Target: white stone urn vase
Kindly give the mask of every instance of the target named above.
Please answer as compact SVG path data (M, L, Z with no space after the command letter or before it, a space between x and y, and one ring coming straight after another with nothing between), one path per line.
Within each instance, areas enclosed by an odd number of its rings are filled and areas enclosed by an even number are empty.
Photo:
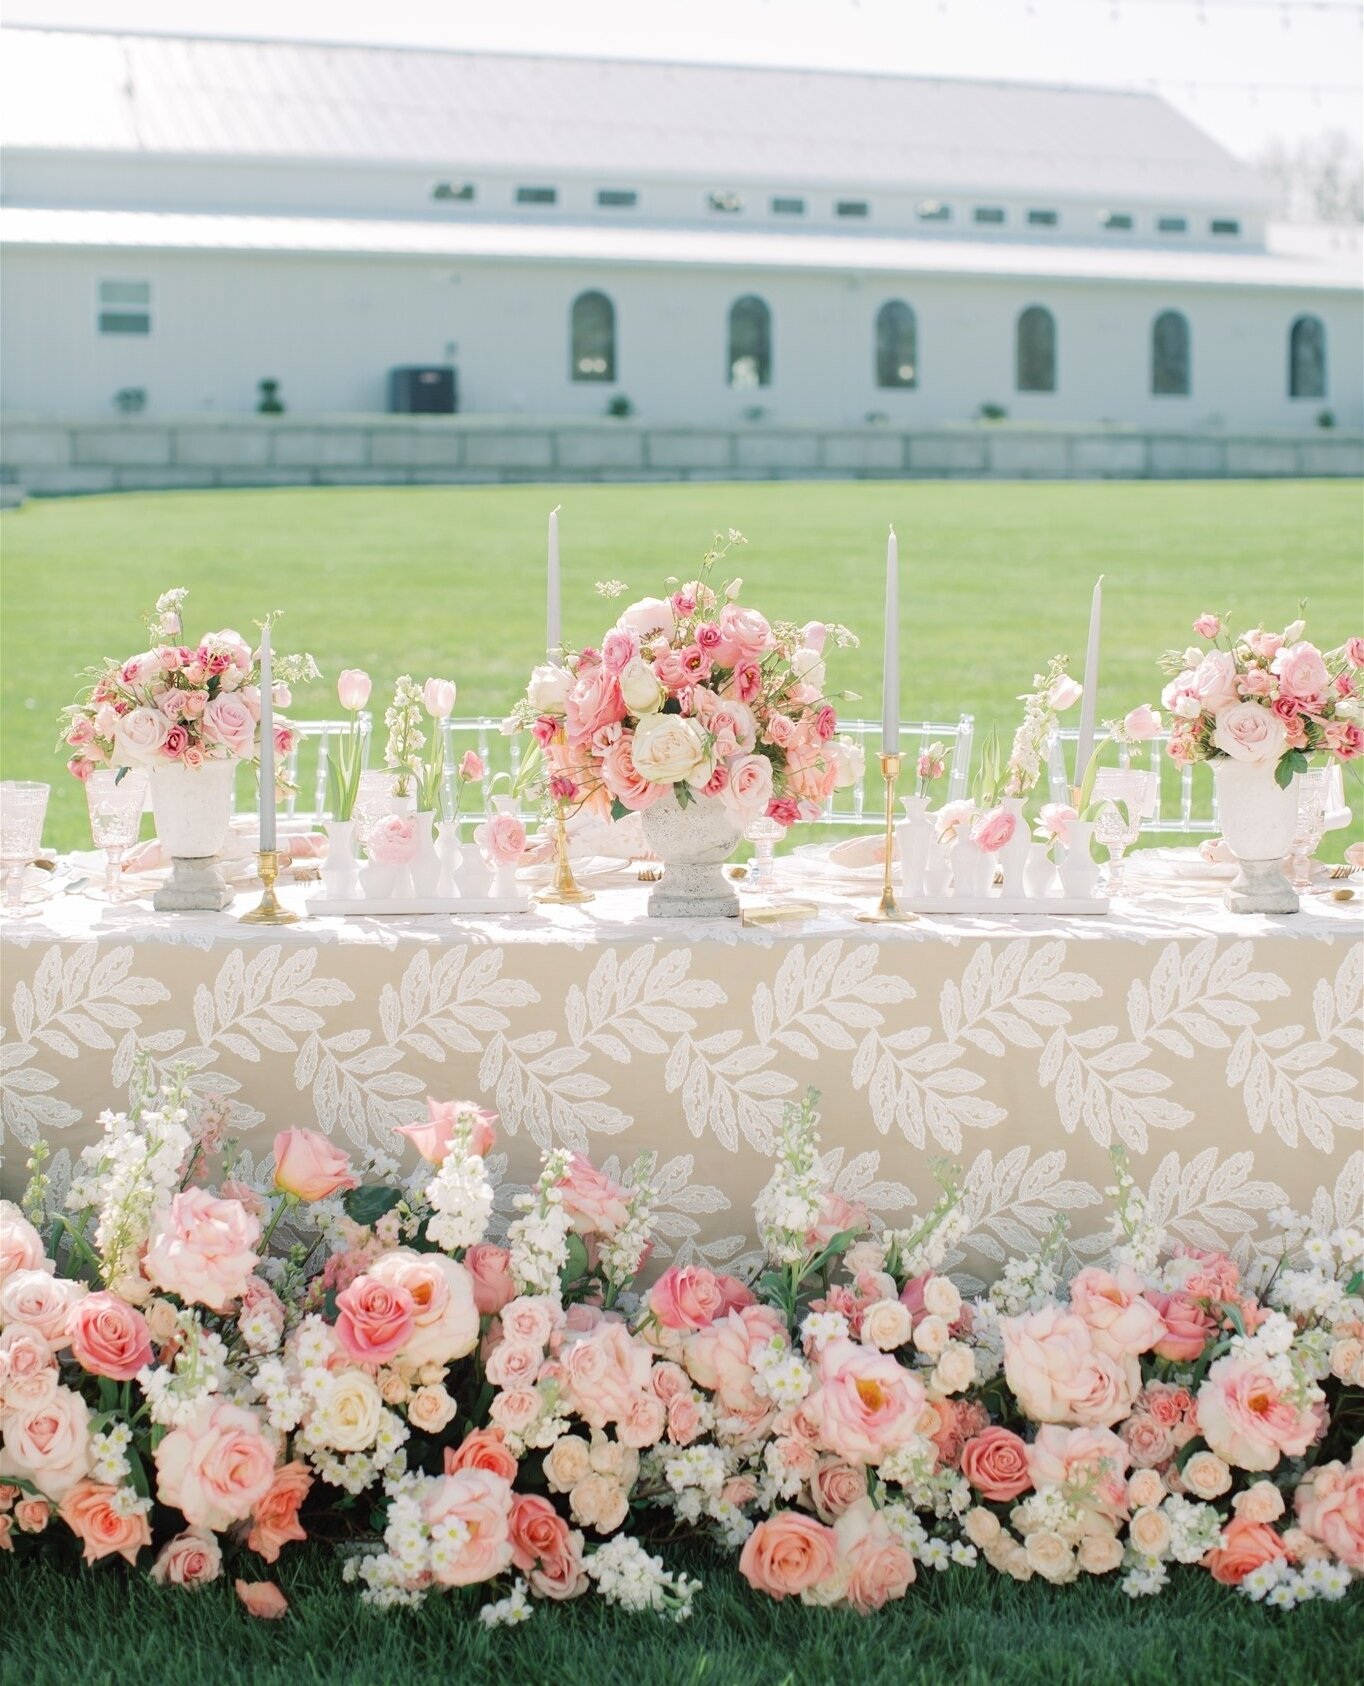
M159 911L207 910L220 911L230 904L234 895L223 879L216 860L227 841L237 760L209 760L197 768L188 768L177 759L154 764L150 770L150 790L158 840L171 858L171 877L154 892L153 905Z
M1299 899L1283 869L1283 858L1289 853L1296 827L1298 804L1296 780L1284 788L1276 784L1274 764L1252 764L1221 757L1213 763L1218 819L1224 840L1238 862L1239 872L1224 894L1225 905L1233 913L1289 914L1299 911Z
M642 811L641 818L646 844L664 864L663 878L650 894L647 911L651 917L707 919L738 916L738 897L722 872L723 864L733 854L742 834L740 826L720 798L694 795L685 806L679 805L673 788L666 795Z

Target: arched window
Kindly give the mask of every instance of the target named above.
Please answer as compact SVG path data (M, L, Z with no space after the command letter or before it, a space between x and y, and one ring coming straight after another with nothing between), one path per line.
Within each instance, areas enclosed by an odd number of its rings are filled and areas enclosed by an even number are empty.
M603 292L593 290L582 293L573 302L571 314L571 380L575 382L610 382L615 380L615 315L613 303Z
M1305 315L1297 318L1292 325L1289 338L1289 397L1319 399L1327 395L1326 339L1324 325L1317 316Z
M1190 392L1190 334L1187 320L1179 311L1167 310L1155 317L1152 329L1151 356L1151 390L1154 395L1188 396Z
M880 388L914 388L917 384L917 341L916 320L913 310L901 300L891 300L882 305L876 319L876 383Z
M771 311L762 299L753 295L745 295L734 302L729 314L728 355L727 369L729 386L738 389L766 386L772 382Z
M1056 327L1051 313L1043 307L1031 306L1022 311L1018 318L1016 333L1016 389L1021 392L1054 392L1056 388Z

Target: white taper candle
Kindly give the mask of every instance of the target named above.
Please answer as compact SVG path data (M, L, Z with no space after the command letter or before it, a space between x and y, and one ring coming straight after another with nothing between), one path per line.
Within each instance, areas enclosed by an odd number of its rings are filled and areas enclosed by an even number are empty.
M268 620L262 629L260 645L260 753L259 798L260 804L259 845L260 851L275 851L276 845L275 743L274 745L272 658L270 626Z
M556 506L549 516L548 529L548 566L546 644L547 654L558 650L562 642L560 564L558 515L560 506Z
M898 543L893 526L889 530L886 561L884 646L883 659L883 754L899 754L900 745L898 632L899 628L898 557Z
M1083 780L1093 749L1099 677L1099 653L1100 649L1103 575L1100 575L1093 589L1086 651L1075 769L1075 781L1078 786Z

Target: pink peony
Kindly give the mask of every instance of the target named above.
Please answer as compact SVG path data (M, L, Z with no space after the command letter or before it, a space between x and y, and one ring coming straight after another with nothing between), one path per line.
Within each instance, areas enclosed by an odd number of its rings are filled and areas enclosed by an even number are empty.
M219 1578L222 1568L222 1553L215 1535L210 1530L188 1529L169 1540L161 1549L150 1571L151 1580L158 1585L194 1590Z
M347 1354L359 1364L381 1364L401 1351L415 1328L415 1301L405 1288L388 1283L368 1272L360 1275L337 1296L336 1336Z
M652 1287L648 1296L649 1309L660 1325L666 1329L692 1332L707 1327L726 1310L724 1295L713 1273L703 1266L672 1266Z
M1020 1317L1002 1319L1006 1378L1025 1414L1037 1423L1071 1423L1110 1426L1126 1415L1139 1380L1134 1361L1121 1362L1097 1350L1086 1322L1055 1304Z
M961 1473L984 1499L994 1502L1006 1502L1019 1496L1032 1485L1027 1446L1017 1434L1000 1426L992 1426L965 1442L960 1461Z
M88 1295L76 1305L70 1323L72 1355L90 1373L119 1381L127 1381L152 1362L152 1341L143 1315L117 1295L109 1292L99 1292Z
M122 1555L129 1564L134 1563L141 1548L151 1544L150 1529L146 1513L128 1514L115 1507L116 1488L85 1479L72 1486L63 1496L57 1512L84 1546L83 1561L89 1564L113 1554Z
M1276 1467L1282 1455L1301 1456L1319 1435L1321 1425L1316 1411L1295 1405L1282 1394L1267 1364L1227 1355L1213 1363L1197 1395L1198 1426L1209 1447L1230 1465L1256 1472Z
M649 1349L636 1340L622 1322L610 1320L564 1347L562 1360L564 1393L570 1405L590 1427L600 1428L627 1420L639 1395L648 1388L652 1358ZM657 1432L662 1433L663 1420L660 1415Z
M357 1183L347 1154L318 1133L307 1129L294 1129L278 1133L274 1139L275 1187L308 1203L326 1199L339 1192L355 1188Z
M868 1498L863 1498L842 1514L834 1525L841 1566L847 1573L845 1596L849 1606L864 1616L884 1606L887 1602L904 1596L916 1573L913 1555Z
M467 1127L470 1135L470 1151L484 1158L491 1151L495 1138L493 1126L497 1115L468 1102L438 1102L428 1097L428 1119L411 1125L394 1127L396 1133L407 1137L425 1160L434 1165L441 1165L448 1153L457 1126Z
M154 1452L160 1501L179 1509L190 1524L221 1532L234 1522L245 1520L270 1491L274 1479L275 1449L265 1433L263 1421L256 1412L209 1395L189 1421L172 1429L161 1441Z
M404 1362L416 1365L433 1364L445 1365L472 1352L478 1342L479 1318L474 1279L464 1265L438 1252L422 1253L400 1247L383 1255L370 1266L369 1279L408 1297L412 1308L412 1326L399 1348Z
M50 1342L38 1330L15 1321L7 1325L0 1335L0 1413L34 1407L46 1400L57 1387L59 1379L58 1362Z
M1032 1444L1027 1449L1028 1470L1034 1487L1071 1487L1078 1497L1083 1492L1083 1506L1116 1522L1127 1515L1127 1472L1131 1454L1120 1436L1105 1428L1068 1428L1050 1423L1040 1426Z
M811 1401L811 1411L817 1414L821 1445L853 1462L878 1463L888 1453L912 1440L926 1401L923 1386L913 1374L892 1357L844 1339L828 1342L819 1360L821 1386Z
M1309 1470L1295 1495L1294 1504L1299 1526L1358 1576L1364 1575L1364 1456L1357 1445L1350 1465L1335 1461Z
M1130 1267L1121 1267L1116 1274L1097 1267L1089 1267L1080 1271L1072 1281L1070 1291L1071 1310L1088 1325L1096 1349L1118 1359L1133 1357L1150 1350L1166 1332L1158 1312L1144 1297L1144 1283Z
M169 1208L158 1213L143 1262L144 1273L157 1286L180 1297L186 1304L200 1303L217 1312L224 1312L242 1295L259 1259L253 1249L261 1234L261 1224L238 1201L215 1199L202 1189L191 1187L175 1195Z
M770 1402L756 1390L753 1360L759 1351L786 1329L780 1314L771 1307L756 1304L731 1310L691 1337L684 1348L683 1363L692 1380L715 1395L718 1412L759 1423L769 1414Z
M838 1561L837 1538L832 1528L795 1511L780 1511L758 1523L744 1544L739 1563L740 1572L753 1588L778 1600L807 1592L833 1577Z
M429 1529L444 1528L447 1534L446 1544L433 1565L434 1580L446 1586L466 1585L490 1580L512 1565L513 1551L510 1528L513 1495L509 1481L485 1469L466 1468L430 1481L422 1504L423 1518Z

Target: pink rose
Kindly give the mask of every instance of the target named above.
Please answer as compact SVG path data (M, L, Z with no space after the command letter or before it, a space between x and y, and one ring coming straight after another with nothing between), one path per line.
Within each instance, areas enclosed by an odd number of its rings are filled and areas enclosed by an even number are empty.
M115 733L114 758L118 765L137 767L150 765L162 752L170 729L169 722L159 709L136 707L121 717Z
M1153 1291L1147 1296L1164 1323L1165 1332L1153 1349L1157 1357L1178 1362L1194 1362L1200 1357L1208 1341L1216 1332L1215 1320L1195 1296L1182 1292L1169 1294Z
M913 1438L926 1401L922 1383L893 1357L842 1339L827 1343L819 1360L821 1385L810 1406L818 1417L821 1445L853 1462L874 1463Z
M819 1211L815 1224L807 1231L804 1244L812 1253L826 1246L837 1234L851 1230L861 1230L868 1224L868 1215L866 1207L858 1203L851 1202L834 1190L826 1188L821 1197Z
M1245 701L1222 707L1217 713L1212 740L1214 747L1233 759L1247 764L1262 765L1277 763L1285 747L1287 731L1283 721L1272 711L1255 702Z
M1027 1450L1028 1469L1034 1488L1070 1486L1085 1493L1084 1506L1116 1522L1127 1515L1127 1471L1131 1454L1120 1437L1107 1428L1068 1428L1053 1424L1043 1424Z
M433 1567L434 1580L446 1586L466 1585L490 1580L511 1566L513 1555L510 1527L513 1495L509 1481L485 1469L469 1468L432 1480L422 1503L423 1520L429 1528L457 1525L448 1535L448 1549L439 1556L439 1567Z
M366 1271L337 1296L336 1336L349 1356L358 1363L380 1364L393 1357L402 1349L415 1328L415 1306L411 1294L404 1288L385 1282Z
M1162 1467L1170 1461L1178 1450L1180 1442L1174 1428L1149 1412L1139 1410L1134 1412L1121 1423L1118 1431L1128 1451L1132 1465L1140 1469L1153 1469Z
M1134 1361L1121 1362L1096 1349L1089 1328L1082 1319L1056 1305L1023 1316L1001 1320L1005 1357L1005 1374L1023 1412L1036 1423L1076 1423L1109 1426L1126 1415L1139 1379Z
M491 1151L495 1138L493 1126L497 1115L466 1101L437 1102L428 1097L428 1119L411 1125L394 1127L395 1132L408 1138L423 1158L433 1165L440 1165L448 1154L457 1126L468 1129L470 1137L470 1151L484 1158Z
M352 1171L348 1155L318 1133L305 1129L293 1129L278 1133L274 1140L275 1188L309 1203L329 1198L333 1194L358 1187L358 1181Z
M1136 1356L1151 1350L1166 1332L1160 1316L1144 1296L1144 1283L1130 1267L1122 1267L1114 1274L1094 1266L1080 1271L1072 1281L1070 1291L1071 1310L1088 1324L1096 1349L1119 1359Z
M1345 658L1350 665L1357 670L1364 669L1364 638L1358 637L1351 637L1344 645Z
M498 1475L510 1483L515 1481L519 1466L516 1458L506 1445L504 1434L499 1428L472 1430L458 1447L445 1447L443 1455L443 1474L452 1475L463 1469L480 1469Z
M87 1296L76 1305L70 1323L71 1346L74 1357L88 1372L119 1381L127 1381L152 1362L152 1342L144 1316L117 1295L107 1292L96 1292Z
M832 1528L795 1511L781 1511L758 1523L744 1544L739 1563L740 1574L756 1589L780 1601L787 1596L798 1596L832 1577L837 1565L837 1538Z
M36 1332L55 1353L69 1344L70 1321L77 1303L88 1291L86 1285L74 1280L52 1276L50 1261L43 1260L44 1268L15 1270L0 1285L0 1326L20 1324Z
M348 712L356 712L364 708L371 694L372 683L368 674L362 670L346 669L339 674L337 684L338 697L342 708Z
M471 1277L476 1307L481 1316L493 1316L517 1294L516 1286L508 1271L509 1255L505 1248L491 1244L481 1243L468 1248L463 1262Z
M868 1498L863 1498L843 1513L833 1526L841 1565L848 1575L845 1596L849 1606L864 1616L884 1606L889 1600L902 1598L916 1575L914 1560L909 1550Z
M979 817L971 829L971 840L986 853L996 853L1012 840L1018 825L1017 816L1004 808L996 808Z
M1364 1464L1357 1446L1351 1465L1334 1461L1309 1470L1295 1493L1294 1504L1299 1526L1358 1576L1364 1574Z
M411 815L389 814L376 821L370 828L366 845L371 859L380 865L393 866L409 865L416 857L419 844L416 819Z
M222 1532L234 1522L245 1520L270 1490L274 1477L275 1451L258 1413L210 1395L187 1423L176 1427L166 1434L154 1451L160 1501L179 1509L190 1524Z
M559 1185L564 1209L571 1219L573 1229L580 1235L614 1235L629 1219L629 1192L599 1171L582 1154L574 1154L570 1159L568 1172Z
M238 759L246 758L254 752L256 737L257 723L246 703L235 694L219 694L207 703L202 716L202 732L206 742L224 745Z
M51 1275L56 1267L46 1256L41 1236L16 1204L7 1200L0 1200L0 1284L17 1271L42 1270Z
M1251 1571L1278 1558L1286 1561L1288 1553L1283 1539L1272 1527L1235 1516L1223 1530L1218 1544L1202 1561L1217 1582L1226 1585L1239 1585Z
M1221 632L1221 618L1214 614L1205 612L1197 617L1192 624L1192 629L1198 637L1210 640L1215 639Z
M523 823L513 814L499 811L475 832L475 840L496 866L514 866L526 850L526 833Z
M1192 673L1191 687L1206 712L1215 714L1237 702L1237 676L1234 658L1228 652L1214 651L1204 657Z
M238 1578L234 1584L236 1595L248 1614L258 1620L280 1620L288 1613L288 1602L281 1590L272 1582L249 1582Z
M253 1508L246 1545L269 1563L276 1563L285 1544L306 1541L307 1533L298 1520L298 1512L313 1483L313 1474L302 1461L296 1460L276 1469L269 1489Z
M667 1438L675 1445L687 1446L703 1432L700 1401L689 1391L674 1395L666 1401Z
M666 794L666 786L645 779L636 769L633 759L634 734L630 731L624 731L606 750L601 763L601 779L611 795L632 811L641 811Z
M652 1287L648 1296L649 1311L665 1329L695 1331L708 1326L725 1311L724 1297L714 1274L703 1266L672 1266Z
M569 745L579 745L589 742L595 733L603 727L626 718L626 707L617 675L603 667L580 673L566 700L566 725Z
M222 1568L221 1550L215 1535L209 1530L189 1529L169 1540L160 1551L150 1571L150 1576L155 1584L193 1590L219 1578Z
M82 1396L64 1387L57 1387L34 1406L22 1406L5 1414L3 1435L0 1439L0 1478L20 1478L31 1482L47 1497L58 1500L87 1473L90 1462L88 1411Z
M157 1214L143 1263L144 1274L157 1286L180 1297L186 1304L200 1303L217 1312L225 1312L242 1295L259 1259L253 1249L261 1234L261 1224L239 1201L215 1199L202 1189L191 1187L175 1195L169 1208Z
M765 617L756 610L745 608L736 603L726 603L719 616L720 641L716 653L718 661L726 666L735 667L741 662L757 661L775 645L771 628Z
M411 1326L400 1347L403 1362L415 1365L433 1364L446 1365L471 1353L478 1343L479 1317L474 1278L464 1265L439 1252L421 1253L400 1247L382 1255L369 1266L369 1280L393 1290L400 1300L404 1295L411 1306Z
M36 1329L14 1321L7 1325L0 1337L0 1413L36 1407L50 1397L58 1385L59 1368L51 1343Z
M624 667L639 654L639 638L632 631L618 627L607 633L602 645L602 664L607 673L618 677Z
M772 799L772 763L766 756L751 754L739 756L729 763L729 781L721 796L726 808L744 829L765 812Z
M123 1556L128 1563L134 1563L141 1548L151 1544L150 1529L146 1513L127 1514L115 1507L116 1488L86 1479L76 1483L63 1496L57 1512L84 1546L83 1561L89 1565L113 1553Z
M1161 717L1158 712L1145 703L1130 711L1124 718L1123 727L1124 736L1131 741L1148 741L1158 736L1161 730Z
M1209 1447L1230 1466L1258 1472L1276 1467L1282 1455L1301 1456L1318 1437L1322 1425L1313 1409L1297 1406L1280 1392L1267 1363L1227 1356L1213 1362L1197 1396L1198 1426Z
M832 1523L853 1505L867 1496L867 1476L865 1465L850 1463L838 1457L823 1457L810 1478L810 1498L821 1521Z
M1271 664L1271 671L1278 677L1281 691L1286 692L1299 699L1315 698L1326 690L1329 683L1329 675L1320 651L1308 641L1300 641L1277 651Z
M771 799L767 804L766 817L787 828L798 822L802 816L797 802L788 797Z
M1002 1427L992 1426L968 1440L963 1448L960 1461L961 1473L985 1500L1005 1503L1019 1496L1032 1485L1026 1445L1018 1435Z
M512 1501L509 1523L513 1567L526 1576L532 1592L539 1596L562 1600L577 1596L586 1591L589 1583L583 1564L583 1535L571 1529L548 1499L535 1495L516 1495Z
M1353 722L1333 721L1324 726L1325 747L1342 761L1354 760L1364 753L1364 731Z

